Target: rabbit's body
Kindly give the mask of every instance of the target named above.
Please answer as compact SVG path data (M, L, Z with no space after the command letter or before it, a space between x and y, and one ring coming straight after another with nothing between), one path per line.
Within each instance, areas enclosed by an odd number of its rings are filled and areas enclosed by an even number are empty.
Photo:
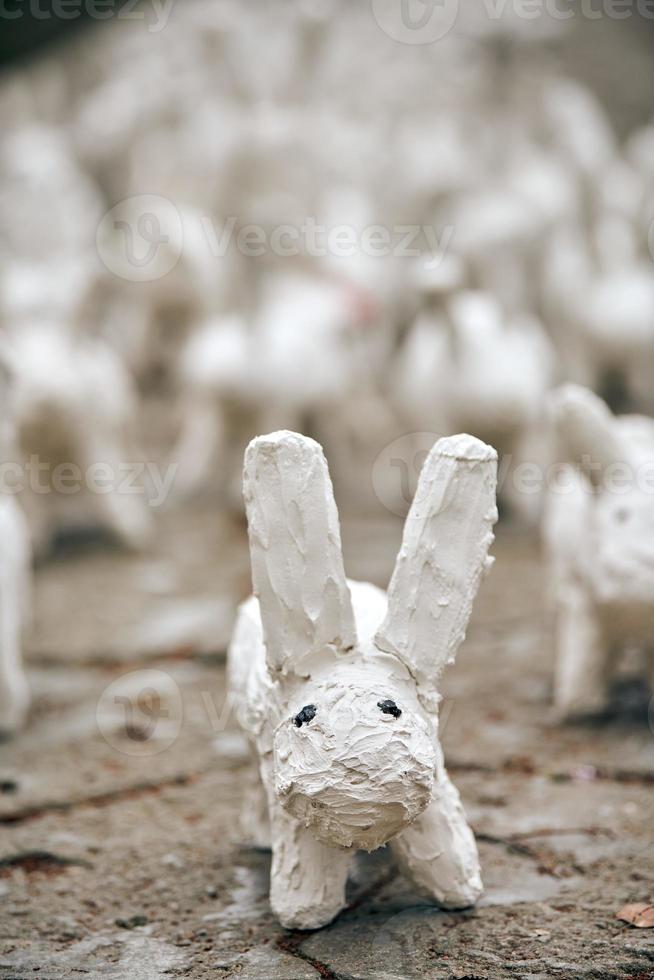
M476 847L457 794L446 773L438 740L438 694L434 681L461 642L492 536L496 455L479 441L463 436L439 442L425 465L388 595L373 585L344 579L337 516L323 453L315 442L287 431L253 440L246 455L244 480L255 593L241 608L229 652L229 683L238 718L256 750L268 810L272 846L271 903L283 926L312 929L328 923L343 907L346 878L354 849L372 850L391 840L394 853L419 890L444 906L456 908L473 904L481 890ZM244 823L251 828L253 803L248 799Z
M654 420L639 416L613 417L602 401L586 389L569 386L556 393L555 402L558 430L565 449L578 465L566 465L549 496L544 523L544 536L549 554L553 597L557 614L557 661L555 677L555 703L565 716L592 714L606 708L616 655L634 645L651 658L654 653L654 507L652 472L654 465Z

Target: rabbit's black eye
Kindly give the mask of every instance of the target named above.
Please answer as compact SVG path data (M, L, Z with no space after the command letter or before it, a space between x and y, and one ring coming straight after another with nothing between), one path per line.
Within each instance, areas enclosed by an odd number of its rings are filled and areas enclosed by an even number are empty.
M396 704L393 700L386 699L377 703L383 713L392 715L395 718L400 717L402 713L401 709Z
M299 728L302 724L310 722L315 717L317 709L315 705L311 704L302 708L300 712L295 716L294 721L295 726Z

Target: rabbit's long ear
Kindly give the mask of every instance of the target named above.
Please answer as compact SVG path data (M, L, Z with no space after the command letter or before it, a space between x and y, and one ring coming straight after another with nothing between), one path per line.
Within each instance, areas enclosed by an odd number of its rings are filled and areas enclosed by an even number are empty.
M388 591L387 615L375 638L377 647L400 657L416 679L419 695L428 708L438 704L437 681L442 668L452 660L463 639L482 574L488 564L487 553L493 539L492 527L497 517L496 499L497 455L494 449L469 435L459 435L439 440L432 449L423 467L414 499L405 524L402 543Z
M549 398L550 411L561 450L570 460L578 464L594 484L600 484L604 468L615 462L626 462L627 450L622 444L615 418L603 400L588 389L577 385L569 384L557 389Z
M349 649L357 642L351 598L344 571L338 516L326 461L321 446L311 439L287 430L255 438L246 449L244 471L244 493L248 522L254 594L259 598L268 664L271 670L286 672L295 669L303 656L330 646L337 650Z

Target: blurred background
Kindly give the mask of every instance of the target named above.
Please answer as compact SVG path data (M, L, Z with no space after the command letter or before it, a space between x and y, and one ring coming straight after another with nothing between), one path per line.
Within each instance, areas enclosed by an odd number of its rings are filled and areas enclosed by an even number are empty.
M114 410L136 451L177 467L166 497L180 500L214 491L223 506L239 510L241 453L252 434L282 426L310 432L325 445L341 506L372 514L382 505L405 511L424 437L415 446L406 433L475 432L516 461L549 459L543 409L545 393L560 380L578 380L603 394L614 409L652 411L654 354L652 256L651 20L635 6L625 18L583 6L446 3L442 5L306 3L153 2L114 8L79 0L63 10L11 8L1 92L2 329L9 335L50 327L67 336L56 343L65 362L85 343L88 362L112 355ZM541 506L507 481L503 511L533 524ZM400 437L408 475L402 490L400 468L373 467L381 451ZM49 530L38 527L37 551L48 550Z
M646 684L625 685L610 727L591 738L548 730L554 637L538 535L550 476L563 458L547 408L551 391L565 381L590 387L617 413L654 414L654 11L644 3L443 1L260 0L62 0L51 3L4 2L0 46L0 378L2 491L19 500L30 530L35 569L31 622L24 647L33 702L25 729L1 754L0 819L15 834L5 848L79 856L81 826L95 848L138 835L129 806L102 824L105 803L144 785L184 786L198 779L195 809L180 795L167 818L156 804L138 819L155 826L147 846L166 864L147 874L173 902L177 858L208 901L186 818L194 812L217 854L223 845L209 819L217 792L224 800L224 882L232 895L234 816L245 749L224 713L223 660L237 603L250 591L249 566L240 484L244 448L255 434L288 427L316 437L326 450L341 516L348 574L386 585L424 456L439 435L468 430L501 452L498 571L484 588L465 657L447 695L466 704L445 728L474 819L493 836L500 788L479 789L499 759L503 780L554 769L563 781L591 782L602 773L654 769ZM95 895L94 871L57 899L24 868L11 896L28 918L10 922L3 966L25 965L27 938L41 936L36 966L66 944L89 936L127 905L154 920L128 853L97 908L81 912L73 893ZM71 816L68 841L53 814L99 799L93 825ZM637 817L602 798L616 834ZM546 803L525 791L518 830ZM193 919L190 884L179 932ZM482 744L489 757L486 777L477 768ZM573 813L579 802L564 801L554 815Z
M11 7L1 94L2 327L8 337L31 330L38 339L13 356L24 363L46 342L92 388L93 363L113 372L111 418L121 421L111 454L131 452L177 470L165 493L168 503L213 493L223 507L240 510L240 467L244 446L255 433L283 427L309 432L325 444L342 509L406 511L426 437L466 429L492 443L515 465L528 459L543 467L551 458L543 407L548 389L570 379L597 390L616 411L651 411L654 406L654 289L651 254L654 136L651 120L652 20L635 5L624 17L601 5L421 3L355 5L326 2L254 4L161 1L114 7L73 0L64 10ZM503 513L533 524L541 512L538 494L523 494L509 477L502 493ZM146 514L106 518L120 538L145 536ZM47 551L51 534L71 520L40 514L36 550ZM406 475L378 457L398 437ZM22 382L32 415L42 377ZM34 447L19 418L21 452ZM66 339L42 339L44 322Z

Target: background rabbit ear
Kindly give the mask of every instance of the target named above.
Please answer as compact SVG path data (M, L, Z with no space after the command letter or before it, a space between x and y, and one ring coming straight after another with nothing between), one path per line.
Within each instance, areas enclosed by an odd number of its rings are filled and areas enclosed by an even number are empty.
M248 521L253 587L259 600L269 668L278 671L295 670L303 656L329 646L342 650L352 647L356 641L353 611L343 564L338 516L326 461L321 447L313 440L292 432L282 431L254 439L245 451L244 494Z
M603 400L586 388L572 384L561 387L550 396L550 409L561 452L571 461L577 463L595 485L600 484L603 470L613 462L626 461L627 451L622 444L615 418Z
M414 499L405 524L402 543L388 591L388 613L374 640L378 647L399 657L417 680L419 695L428 708L438 705L437 681L442 668L452 660L464 636L482 574L488 563L487 554L493 539L492 527L496 519L497 454L491 447L467 434L439 440L432 449L423 467Z

